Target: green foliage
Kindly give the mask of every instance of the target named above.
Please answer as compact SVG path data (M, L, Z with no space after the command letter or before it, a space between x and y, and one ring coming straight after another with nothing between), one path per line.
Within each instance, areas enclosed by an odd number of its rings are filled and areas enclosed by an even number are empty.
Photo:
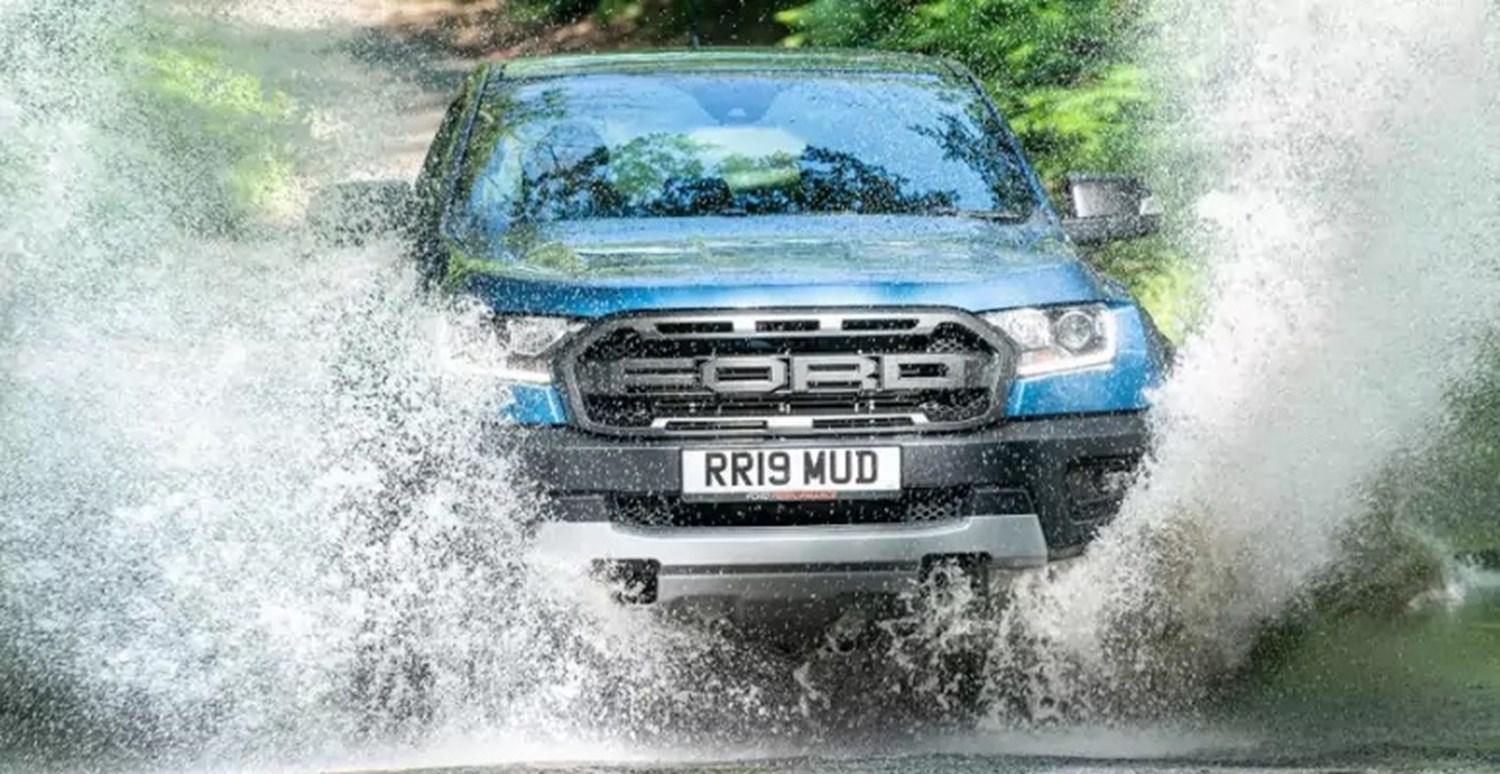
M1172 340L1179 341L1184 337L1201 304L1198 279L1192 264L1185 252L1166 237L1157 236L1149 238L1103 246L1088 256L1090 261L1108 275L1126 284L1134 295L1149 312L1163 333Z
M1143 74L1138 67L1122 64L1109 66L1088 83L1071 86L1041 87L1023 94L1019 99L1020 109L1012 112L1011 126L1026 142L1043 177L1054 184L1067 172L1082 170L1127 171L1139 155L1136 142L1140 134L1132 114L1144 101Z
M1500 552L1500 468L1500 336L1493 335L1476 371L1448 395L1453 416L1436 445L1406 477L1403 503L1409 516L1459 552Z
M598 10L600 5L607 5L596 0L513 0L505 5L506 13L515 20L532 24L565 23L576 21ZM612 8L616 3L608 3Z
M846 2L831 0L815 0L810 3L783 10L775 18L794 32L784 40L784 45L795 47L810 45L852 48L871 45L880 40L898 25L902 11L897 4L878 0L850 0Z
M887 0L815 0L779 13L777 19L794 31L784 44L849 47L869 47L920 52L950 58L965 65L977 75L1001 107L1049 185L1056 187L1068 171L1125 171L1140 162L1140 122L1149 101L1143 71L1131 61L1131 41L1140 13L1134 4L1120 0L932 0L916 3Z
M193 228L210 232L230 231L285 204L293 181L295 161L292 149L305 139L305 123L290 96L266 85L249 67L233 62L227 49L216 46L207 37L160 29L141 37L121 55L131 106L130 114L140 137L164 158L173 160L183 170L184 184L158 192L181 199L171 203L174 214Z

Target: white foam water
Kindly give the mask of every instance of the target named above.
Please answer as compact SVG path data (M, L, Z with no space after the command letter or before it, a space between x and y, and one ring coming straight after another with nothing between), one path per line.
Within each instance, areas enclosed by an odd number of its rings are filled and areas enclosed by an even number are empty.
M1029 715L1176 710L1204 695L1214 676L1243 663L1259 632L1340 558L1344 537L1379 506L1371 499L1384 471L1436 439L1445 421L1445 392L1465 377L1500 318L1500 152L1496 10L1484 2L1261 2L1159 3L1153 58L1174 117L1161 130L1180 149L1178 172L1196 209L1190 228L1208 261L1207 317L1183 348L1176 374L1155 399L1159 446L1146 483L1132 492L1121 515L1074 568L1021 586L1003 625L996 662Z
M714 648L714 638L666 627L607 605L604 592L566 603L534 581L524 559L533 509L491 432L503 415L503 393L481 374L452 363L449 343L487 335L476 305L424 296L395 243L333 249L296 226L296 189L317 179L291 180L283 192L294 204L231 226L217 202L235 156L213 143L240 139L190 132L220 120L253 122L266 109L295 129L318 114L399 105L400 87L339 52L348 30L319 28L315 42L223 16L101 0L64 7L16 1L2 11L4 119L3 315L0 324L0 668L0 744L22 756L83 756L147 755L147 760L277 762L359 748L400 746L426 734L502 728L631 736L659 727L692 727L707 710L755 705L755 661ZM327 136L293 135L300 156L377 157L393 135L387 122L327 125ZM308 61L317 61L324 94L305 82ZM138 90L153 77L164 77L167 97ZM217 114L173 98L186 92L216 106ZM162 50L176 56L165 75L153 69ZM309 90L306 106L281 88Z

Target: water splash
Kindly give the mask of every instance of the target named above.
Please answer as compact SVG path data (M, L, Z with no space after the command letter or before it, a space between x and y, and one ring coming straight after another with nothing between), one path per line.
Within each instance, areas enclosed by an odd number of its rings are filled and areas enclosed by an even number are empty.
M1185 147L1181 180L1196 184L1197 238L1212 261L1207 319L1183 349L1180 367L1157 401L1160 445L1147 483L1131 494L1123 513L1078 566L1053 579L1024 584L1000 629L999 672L1029 717L1177 712L1204 696L1216 676L1243 662L1258 633L1341 557L1342 541L1378 505L1372 500L1383 472L1436 439L1445 419L1445 392L1471 372L1485 337L1500 323L1500 259L1494 234L1500 218L1500 140L1496 136L1497 18L1491 4L1459 1L1442 7L1394 0L1372 3L1163 3L1158 17L1157 68L1179 118L1163 129Z
M316 43L209 15L102 0L63 8L20 2L4 8L5 206L0 415L0 671L9 687L0 701L0 745L33 754L224 757L253 763L335 754L348 743L395 745L437 729L535 728L537 739L577 728L630 735L658 727L697 727L711 709L772 714L757 703L756 661L702 636L627 615L597 599L562 601L526 567L527 527L536 512L489 433L502 415L503 393L447 360L444 342L484 335L477 308L423 297L395 244L333 249L297 226L298 190L318 184L316 158L262 159L277 148L210 131L220 121L244 131L287 131L303 156L379 156L396 133L389 121L324 126L322 139L305 131L320 115L398 106L402 88L339 52L341 28L318 29ZM236 174L248 169L274 189L256 212L235 211ZM324 92L308 107L290 93L311 58L318 58Z

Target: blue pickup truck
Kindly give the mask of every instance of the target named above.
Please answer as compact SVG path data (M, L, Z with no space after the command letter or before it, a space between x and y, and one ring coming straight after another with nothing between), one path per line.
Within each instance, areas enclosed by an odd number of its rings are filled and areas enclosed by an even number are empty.
M431 286L480 297L493 312L495 373L510 391L510 447L545 495L548 511L535 536L542 555L595 572L629 605L714 601L732 609L815 601L837 608L860 596L901 595L941 568L959 567L979 579L1076 555L1114 512L1148 444L1148 389L1163 379L1170 348L1128 292L1081 261L1075 246L1146 234L1156 226L1145 191L1126 177L1071 177L1066 218L1055 209L1000 114L970 73L944 60L885 53L697 50L540 58L486 66L472 76L442 122L407 209L414 256Z

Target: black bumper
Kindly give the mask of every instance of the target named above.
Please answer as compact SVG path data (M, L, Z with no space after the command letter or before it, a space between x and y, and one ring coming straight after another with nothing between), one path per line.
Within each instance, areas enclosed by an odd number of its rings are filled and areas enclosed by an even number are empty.
M1036 513L1051 552L1063 555L1082 546L1117 510L1123 486L1148 447L1148 427L1143 413L1061 417L1008 422L983 430L961 434L799 439L626 439L601 437L566 428L506 430L503 442L527 476L548 495L555 518L565 521L608 521L618 517L622 499L673 498L681 489L681 451L685 448L702 448L897 445L902 448L903 488L914 491L961 493L961 513ZM855 500L832 508L868 508Z

